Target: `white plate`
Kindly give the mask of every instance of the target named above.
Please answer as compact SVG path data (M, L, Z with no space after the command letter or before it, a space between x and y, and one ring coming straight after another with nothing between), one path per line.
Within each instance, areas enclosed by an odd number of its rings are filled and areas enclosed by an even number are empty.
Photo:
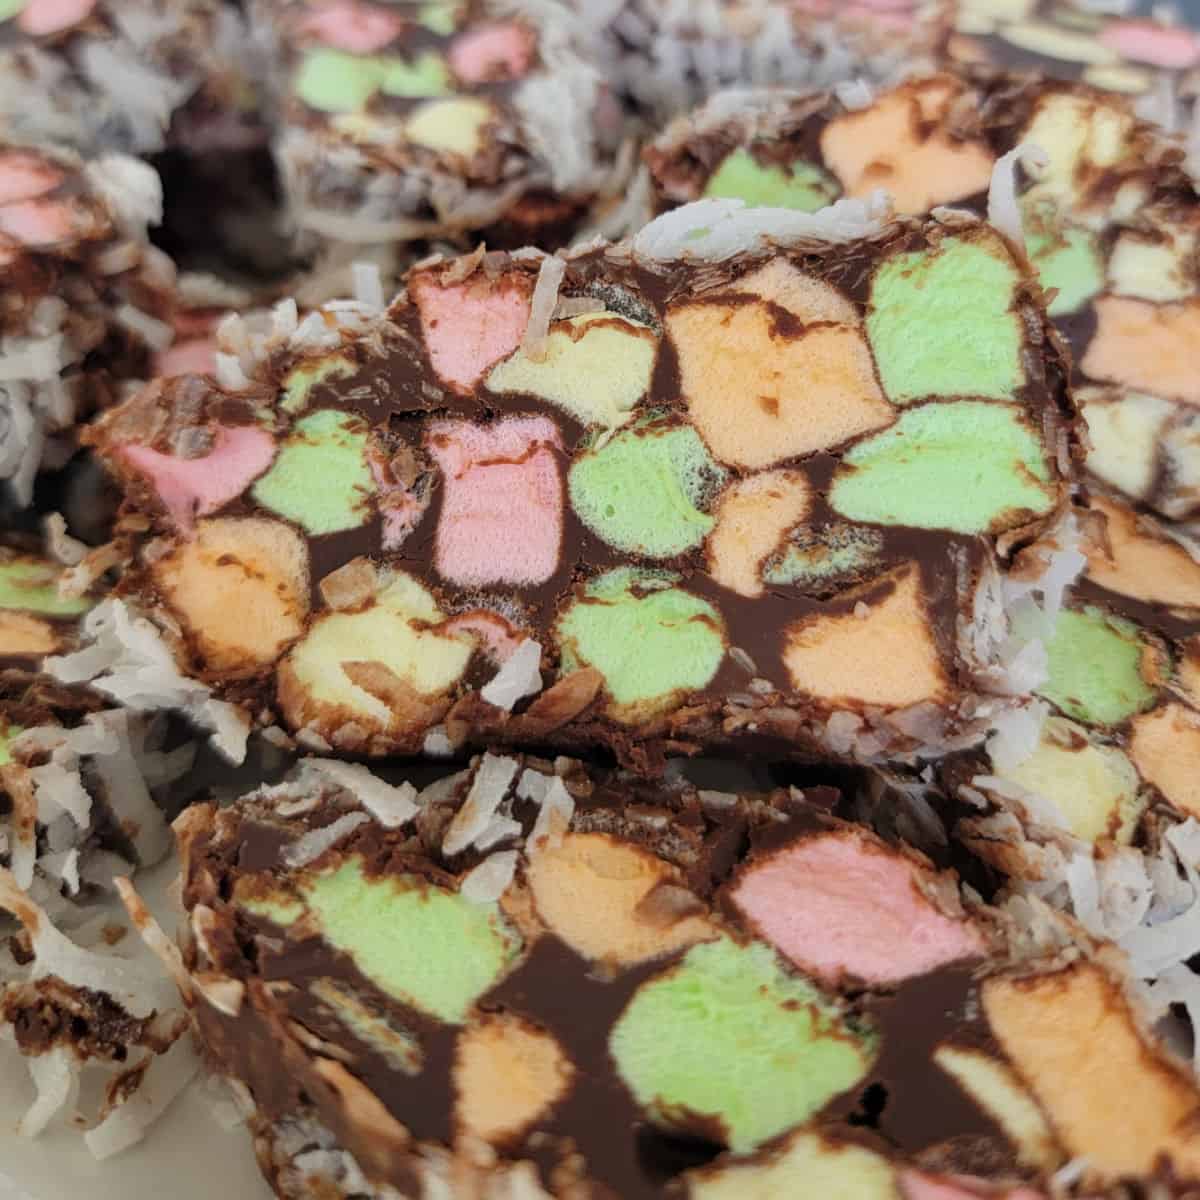
M141 1143L102 1163L93 1159L78 1131L59 1121L35 1140L19 1138L14 1130L35 1094L25 1066L12 1044L0 1044L0 1200L157 1200L166 1195L172 1200L268 1200L271 1194L256 1165L249 1134L244 1127L225 1131L214 1116L208 1092L197 1080L184 1091ZM166 885L179 873L175 863L167 863L137 878L138 889L168 931L174 930L178 917L166 900Z
M156 1200L167 1195L173 1200L269 1200L270 1193L255 1163L249 1133L244 1127L225 1132L213 1117L208 1100L198 1084L191 1085L138 1145L102 1163L93 1159L78 1132L58 1124L33 1141L17 1138L14 1126L34 1095L24 1064L11 1045L0 1050L0 1112L6 1116L0 1126L0 1200Z

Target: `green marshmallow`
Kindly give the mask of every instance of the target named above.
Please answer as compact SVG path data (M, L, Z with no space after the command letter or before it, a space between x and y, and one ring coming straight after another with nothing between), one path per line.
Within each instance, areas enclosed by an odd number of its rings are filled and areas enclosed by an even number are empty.
M1105 287L1104 262L1095 235L1081 228L1065 227L1056 232L1035 219L1026 233L1026 248L1032 262L1037 267L1043 287L1057 289L1058 294L1047 309L1051 317L1075 313Z
M894 426L857 444L845 455L830 492L830 503L841 515L857 521L976 534L1020 524L1023 520L1050 512L1056 501L1056 491L1040 439L1019 408L976 401L961 401L954 403L928 404L905 411Z
M506 973L521 952L521 940L503 919L497 904L474 903L457 893L441 890L414 876L367 877L360 859L352 858L333 870L317 875L303 885L304 896L328 943L352 958L360 972L389 995L437 1020L462 1025L474 1003Z
M1113 725L1152 705L1157 694L1142 675L1141 666L1147 648L1136 625L1091 606L1079 611L1063 609L1058 615L1047 649L1049 679L1038 691L1068 715L1090 724Z
M873 279L867 330L885 393L897 405L932 396L970 396L1009 400L1024 382L1021 354L1023 330L1012 304L1021 277L1014 263L1005 256L998 238L990 247L976 239L947 237L935 248L895 255L882 262Z
M562 651L564 673L589 665L604 674L607 691L618 707L668 704L675 693L694 691L706 686L715 675L725 654L725 633L720 615L710 603L674 585L679 576L667 572L643 571L628 567L615 569L590 582L581 598L574 601L559 619L556 631Z
M322 978L311 984L309 989L359 1041L375 1050L394 1069L410 1075L419 1074L423 1064L423 1056L419 1041L407 1030L399 1029L392 1023L376 1013L351 991L330 978Z
M657 1122L669 1125L675 1112L719 1120L731 1150L749 1152L769 1139L807 1120L831 1099L854 1086L868 1070L875 1053L875 1037L852 1028L829 1000L807 981L784 971L772 949L758 942L744 947L727 938L693 947L678 966L641 986L615 1026L608 1045L626 1085Z
M791 543L767 560L762 576L766 583L777 585L819 586L841 579L858 575L874 562L882 551L883 537L877 530L838 525L821 530L802 528L794 532Z
M376 489L366 458L369 437L361 418L323 408L299 420L281 446L271 469L255 485L252 493L258 504L302 526L310 535L322 535L359 527L370 518L369 499Z
M713 460L693 427L649 421L620 434L578 457L569 475L570 500L583 522L610 545L623 551L653 558L670 558L700 544L716 522L704 509L727 475Z
M426 52L411 62L402 59L382 60L386 64L381 79L381 91L392 96L410 98L441 96L454 91L449 70L444 60L436 53Z
M894 1171L885 1158L862 1146L830 1142L815 1133L802 1132L790 1137L784 1147L761 1162L733 1163L692 1175L688 1192L689 1200L784 1200L788 1198L808 1196L829 1200L899 1200Z
M380 59L355 55L327 47L309 50L302 61L293 82L294 93L310 108L329 113L346 113L361 110L381 85L384 72Z
M428 30L440 36L449 36L455 32L456 24L456 5L439 1L423 5L419 10L417 16L418 23Z
M0 720L0 767L12 763L11 745L24 730L23 727Z
M23 11L29 0L0 0L0 21L10 20L18 15Z
M331 380L349 377L357 369L353 362L339 354L302 364L292 369L284 378L283 394L280 406L283 411L294 414L302 411L307 407L311 391L319 384Z
M14 609L55 617L79 616L88 611L96 602L92 597L60 597L57 589L61 572L58 567L38 559L20 557L0 561L0 609Z
M777 164L763 165L746 148L738 148L727 155L707 182L703 193L705 197L741 199L748 205L787 208L810 212L826 207L837 199L841 190L837 181L820 167L806 162L797 162L785 167Z

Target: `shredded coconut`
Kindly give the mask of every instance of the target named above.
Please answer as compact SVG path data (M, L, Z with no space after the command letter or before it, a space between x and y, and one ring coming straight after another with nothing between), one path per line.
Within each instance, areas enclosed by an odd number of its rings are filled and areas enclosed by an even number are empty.
M485 859L462 879L459 892L467 899L476 903L492 903L500 899L513 880L518 860L518 852L514 850L496 852Z
M494 756L489 753L484 755L478 765L467 797L447 828L443 840L443 854L451 857L470 847L487 828L511 786L518 769L518 761L512 758Z
M1040 170L1049 165L1049 156L1039 147L1030 143L1022 143L998 159L993 169L988 194L988 221L1019 246L1024 247L1024 231L1017 191L1016 171L1019 165L1030 166Z
M354 292L355 299L371 312L381 312L385 307L385 299L382 278L379 266L375 263L367 261L355 261L352 265Z
M633 256L650 264L685 260L721 262L742 253L766 251L769 247L808 241L838 243L872 237L880 232L891 213L891 202L881 189L866 199L844 199L816 213L776 208L746 206L742 201L729 199L704 199L668 212L646 225L632 240Z
M510 712L516 703L523 698L535 694L541 690L542 682L540 667L542 648L539 643L531 639L525 639L503 664L495 676L480 691L481 698L488 703Z
M135 1091L104 1117L98 1125L84 1134L84 1140L96 1160L103 1160L120 1153L141 1140L150 1126L159 1118L196 1075L199 1069L199 1060L188 1037L180 1035L166 1052L152 1057Z
M118 877L113 882L132 923L146 945L160 962L185 998L191 991L191 979L183 963L179 947L166 935L161 926L148 909L127 877Z
M56 1046L44 1053L27 1059L27 1066L36 1090L35 1099L20 1121L18 1128L19 1136L26 1138L37 1138L63 1109L74 1106L79 1084L79 1069L72 1059L68 1047Z
M575 809L575 800L567 790L562 780L555 775L548 783L540 800L540 809L528 841L528 848L530 853L553 848L560 844L563 836L569 828Z
M95 689L136 710L179 709L203 728L211 732L213 746L234 764L244 761L249 730L249 719L232 705L215 699L205 685L183 676L159 631L146 618L133 614L122 600L109 598L88 613L82 625L83 648L70 655L46 658L43 669L62 683L90 683Z
M416 789L411 782L406 781L399 786L393 786L378 778L366 766L326 759L307 759L304 764L305 769L327 778L353 795L379 824L388 829L399 828L413 819L419 810Z
M148 226L161 224L163 214L163 196L161 180L152 166L130 155L110 153L101 156L88 164L85 171L89 184L104 199L116 223L126 235L144 242Z
M318 858L357 828L371 819L366 813L356 812L343 815L328 825L305 833L283 850L283 859L287 866L294 868L306 866Z
M561 258L552 255L543 257L531 300L529 317L522 341L522 351L533 361L542 361L546 356L550 323L558 301L558 291L566 272L566 262Z
M870 83L863 79L857 78L835 84L833 90L839 102L848 110L855 111L869 108L874 102L876 93Z

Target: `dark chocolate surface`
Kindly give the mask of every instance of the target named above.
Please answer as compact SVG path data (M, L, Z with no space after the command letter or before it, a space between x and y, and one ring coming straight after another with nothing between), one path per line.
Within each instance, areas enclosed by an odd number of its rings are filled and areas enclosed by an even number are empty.
M229 812L188 845L184 903L216 905L219 927L207 937L219 970L247 982L247 998L237 1018L224 1017L202 1002L195 1010L203 1037L218 1066L245 1081L268 1121L301 1114L309 1105L372 1175L403 1189L414 1169L404 1156L386 1155L314 1076L311 1061L286 1029L290 1020L353 1055L351 1070L417 1140L449 1144L455 1134L451 1074L456 1029L438 1024L383 994L343 955L312 936L297 938L223 901L235 880L278 872L281 849L297 830L248 808L239 816ZM595 1200L642 1200L680 1194L678 1175L721 1154L720 1131L704 1121L669 1132L654 1128L620 1078L607 1049L608 1034L641 983L669 968L683 953L620 971L600 971L548 932L534 943L513 971L479 1000L478 1011L517 1013L553 1034L577 1069L570 1091L527 1137L502 1147L502 1154L533 1159L547 1184L565 1178L571 1151L581 1154ZM945 1041L998 1054L979 1013L976 963L964 963L915 978L886 993L844 989L851 1021L877 1029L882 1049L869 1073L854 1090L834 1099L816 1118L819 1125L898 1155L1014 1179L1021 1174L1006 1134L930 1058ZM597 820L612 831L621 827L622 814L658 805L676 836L656 848L660 854L683 838L688 884L702 903L715 904L733 922L737 914L722 898L725 883L738 865L800 837L839 827L840 795L831 789L744 797L718 809L703 806L690 788L654 795L635 781L613 788L603 782L576 808L575 829ZM401 1073L351 1035L305 987L322 976L337 979L389 1020L419 1037L424 1057L418 1076ZM414 871L413 839L371 825L356 829L343 849L361 856L368 871ZM337 809L321 809L303 821L310 829L334 819ZM441 874L435 851L423 870ZM533 817L514 810L528 830Z

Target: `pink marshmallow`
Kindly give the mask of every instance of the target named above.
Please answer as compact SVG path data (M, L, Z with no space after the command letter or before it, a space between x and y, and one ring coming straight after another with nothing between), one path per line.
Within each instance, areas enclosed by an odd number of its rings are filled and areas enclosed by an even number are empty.
M13 152L0 155L0 205L8 205L16 202L35 199L51 191L61 183L64 177L58 168L34 155L21 152Z
M964 1176L957 1176L952 1179L944 1177L935 1177L909 1169L901 1174L901 1189L905 1200L1046 1200L1042 1193L1023 1187L998 1193L993 1190L976 1191L960 1185L982 1184L986 1188L986 1181Z
M853 834L834 832L804 839L747 868L733 890L733 901L762 935L802 969L836 984L847 973L874 984L890 984L931 971L942 965L982 953L985 942L972 924L945 916L917 890L918 868L902 857Z
M165 377L169 377L187 374L203 374L214 375L216 368L216 347L212 337L198 337L177 342L157 357L155 364L155 375Z
M436 537L435 562L441 577L465 587L504 584L527 586L544 582L555 572L559 559L563 520L563 488L558 457L562 450L558 428L545 416L507 419L483 428L466 421L439 421L431 425L427 448L443 473L442 506Z
M0 206L0 231L28 246L46 246L71 240L77 230L75 212L69 204L57 201L29 200Z
M448 54L449 61L454 74L464 83L477 83L501 79L518 79L526 74L532 62L534 41L529 31L519 25L493 25L476 29L462 35L453 42Z
M96 0L30 0L17 19L19 29L32 36L49 36L70 29L86 20L96 6Z
M527 634L514 628L507 620L497 613L485 610L476 610L454 616L441 627L445 633L468 632L475 637L486 656L496 666L502 665L527 638Z
M329 46L354 54L373 54L387 46L403 32L406 21L397 13L351 0L334 0L304 18L298 25L299 32L317 39Z
M186 532L193 528L195 516L213 512L237 496L270 465L275 453L274 439L263 430L250 426L216 427L212 450L205 456L193 459L181 459L133 442L120 447L118 453L135 469L148 477L163 504L179 528Z
M439 377L449 386L463 392L469 391L490 367L513 352L520 345L529 317L529 296L515 281L502 281L492 284L484 280L470 280L465 283L442 287L429 276L420 276L413 282L411 290L418 308L425 340L432 365Z
M1115 21L1102 31L1099 40L1127 59L1169 69L1181 70L1190 68L1200 62L1200 39L1188 28L1161 25L1145 21Z

